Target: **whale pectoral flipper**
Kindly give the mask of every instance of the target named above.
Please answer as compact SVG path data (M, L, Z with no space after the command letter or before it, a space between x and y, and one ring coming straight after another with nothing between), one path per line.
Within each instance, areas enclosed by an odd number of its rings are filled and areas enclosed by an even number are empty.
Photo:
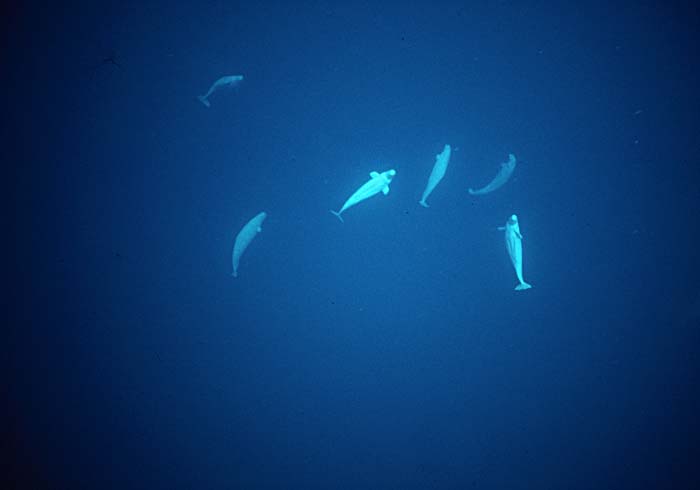
M374 171L373 171L369 174L372 179L380 177L380 174L378 172Z
M386 195L389 193L390 189L388 185L386 186L382 189L383 194Z

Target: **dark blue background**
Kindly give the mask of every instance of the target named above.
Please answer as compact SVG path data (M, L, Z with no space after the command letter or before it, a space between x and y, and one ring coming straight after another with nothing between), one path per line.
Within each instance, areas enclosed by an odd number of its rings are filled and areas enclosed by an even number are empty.
M119 7L81 1L58 6L5 7L6 150L14 223L8 237L10 270L17 273L11 295L10 375L6 434L15 486L40 488L552 488L662 488L697 483L699 306L697 228L700 194L698 182L698 17L681 7L606 3L558 6L543 2L487 2L489 6L436 2L213 2L123 2ZM513 213L519 214L524 240L525 277L535 288L520 294L498 227ZM378 196L347 211L344 225L330 214L376 169L398 171L388 197ZM237 280L229 275L234 235L248 219L263 210L269 213L262 232L244 255ZM446 142L458 149L427 210L417 206L434 158ZM486 184L512 151L520 161L513 178L499 191L477 199L465 191ZM213 94L209 110L196 100L219 75L244 74L239 89Z

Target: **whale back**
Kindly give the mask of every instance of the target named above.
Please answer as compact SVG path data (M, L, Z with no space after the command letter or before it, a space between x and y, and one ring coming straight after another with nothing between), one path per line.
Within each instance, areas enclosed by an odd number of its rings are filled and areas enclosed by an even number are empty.
M477 190L469 189L469 193L473 195L479 195L489 193L501 187L509 180L515 169L517 162L515 157L513 154L509 154L509 161L502 163L498 173L489 184L482 188Z
M247 248L252 241L262 229L262 224L267 216L265 212L261 212L254 217L241 229L236 237L232 253L232 260L233 276L237 277L240 259Z
M451 154L451 147L447 143L441 153L436 155L436 161L429 177L428 182L419 203L425 207L428 207L426 200L438 184L443 178L446 172L449 162Z

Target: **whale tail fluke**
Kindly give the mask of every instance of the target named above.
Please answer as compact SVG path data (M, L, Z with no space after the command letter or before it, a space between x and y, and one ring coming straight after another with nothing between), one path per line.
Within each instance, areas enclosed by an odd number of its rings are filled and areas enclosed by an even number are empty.
M429 206L425 201L426 200L421 200L420 199L419 204L422 206L426 208L430 207Z
M335 212L337 211L330 210L331 213L337 217L343 224L344 222L344 221L342 217L340 212Z
M528 283L524 282L523 282L519 284L515 287L516 292L517 291L523 291L532 288L532 285Z
M210 107L210 103L206 97L201 95L200 95L196 97L198 98L198 100L203 103L206 107Z

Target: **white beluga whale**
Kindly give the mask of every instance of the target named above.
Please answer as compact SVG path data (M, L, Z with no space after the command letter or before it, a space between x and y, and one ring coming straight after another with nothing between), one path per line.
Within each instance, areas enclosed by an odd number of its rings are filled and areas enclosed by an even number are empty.
M233 75L231 76L224 76L215 81L211 86L206 94L197 96L198 100L200 100L206 107L210 107L210 102L208 99L214 92L220 89L229 87L233 87L239 84L243 79L243 75Z
M247 248L252 241L262 229L262 224L266 217L267 216L265 212L260 212L247 223L240 231L236 237L232 253L232 276L237 278L240 259Z
M520 291L529 289L533 286L524 281L522 270L522 235L520 232L519 224L517 216L514 213L508 220L504 226L497 229L505 231L505 240L506 248L517 276L519 283L514 289Z
M431 173L419 204L424 207L429 207L426 201L427 197L430 195L437 185L443 178L449 163L451 152L451 148L449 144L446 144L442 152L436 156L436 161Z
M484 187L476 190L469 188L468 190L471 195L481 195L489 193L503 186L509 179L515 170L516 164L516 159L513 154L509 154L509 161L501 163L501 167L498 173L491 182Z
M381 192L386 196L389 192L389 185L396 174L394 168L380 173L373 171L370 174L370 180L363 185L350 196L338 212L331 210L331 213L338 217L341 222L344 221L341 215L345 210L364 200L369 198Z

